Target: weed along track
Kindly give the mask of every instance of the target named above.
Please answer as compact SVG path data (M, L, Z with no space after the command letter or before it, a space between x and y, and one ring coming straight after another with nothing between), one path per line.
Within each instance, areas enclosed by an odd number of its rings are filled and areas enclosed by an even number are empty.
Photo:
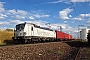
M79 48L71 48L71 50L66 52L64 55L56 57L56 60L75 60L76 56L78 52Z

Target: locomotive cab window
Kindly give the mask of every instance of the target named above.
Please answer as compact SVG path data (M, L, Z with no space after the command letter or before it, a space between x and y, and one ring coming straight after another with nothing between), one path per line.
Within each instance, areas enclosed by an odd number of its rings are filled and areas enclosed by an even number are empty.
M16 30L23 30L25 26L25 24L20 24L16 25Z
M31 31L33 31L33 27L31 27Z

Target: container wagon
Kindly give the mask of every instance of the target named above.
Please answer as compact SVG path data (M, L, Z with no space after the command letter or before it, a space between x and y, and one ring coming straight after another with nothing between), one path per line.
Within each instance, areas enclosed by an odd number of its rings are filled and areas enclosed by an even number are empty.
M57 31L56 29L55 33L56 31L56 39L59 40L64 40L62 41L67 40L71 40L72 39L72 35L65 33L61 31Z

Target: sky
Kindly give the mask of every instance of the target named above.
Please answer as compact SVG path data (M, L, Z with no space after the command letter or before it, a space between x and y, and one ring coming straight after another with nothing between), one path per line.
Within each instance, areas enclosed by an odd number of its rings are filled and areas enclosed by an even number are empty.
M54 30L60 30L60 26L62 27L62 31L70 34L74 36L72 37L78 37L78 26L79 28L79 29L86 28L90 28L89 23L90 25L90 0L0 0L0 29L13 28L14 28L16 24L25 23L23 22L33 23L38 25L42 27L46 27Z

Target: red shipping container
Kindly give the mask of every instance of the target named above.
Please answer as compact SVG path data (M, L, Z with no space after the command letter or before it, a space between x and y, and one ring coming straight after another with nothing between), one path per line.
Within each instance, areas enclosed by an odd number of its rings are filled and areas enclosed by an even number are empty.
M65 38L63 39L67 40L69 36L69 35L65 33Z
M72 39L72 35L68 34L66 34L66 39Z
M56 38L59 39L66 39L64 40L72 39L72 35L59 31L56 30L55 33L56 31Z
M56 29L56 38L59 39L64 39L65 37L65 33L64 33L60 31L57 31Z
M70 39L72 39L72 35L70 35Z

